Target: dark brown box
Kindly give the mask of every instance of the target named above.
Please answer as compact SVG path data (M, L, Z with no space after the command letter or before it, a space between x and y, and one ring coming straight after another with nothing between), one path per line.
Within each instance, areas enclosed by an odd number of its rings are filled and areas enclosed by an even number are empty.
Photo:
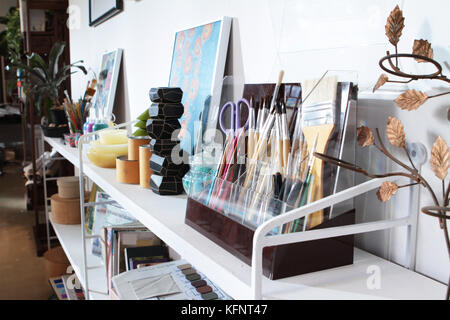
M263 274L270 279L274 280L322 270L353 264L353 255L354 239L353 235L344 236L289 244L263 248ZM188 197L185 223L199 232L247 264L251 265L252 250L254 231L224 215ZM355 210L351 210L327 221L312 229L318 229L355 224Z

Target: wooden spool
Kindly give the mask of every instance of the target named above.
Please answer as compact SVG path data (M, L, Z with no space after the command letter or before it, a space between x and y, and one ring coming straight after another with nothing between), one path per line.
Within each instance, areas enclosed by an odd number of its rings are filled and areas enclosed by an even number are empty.
M140 181L139 176L139 160L131 160L127 158L127 156L116 157L116 177L118 182L129 184L139 184Z
M140 185L141 187L149 189L150 187L150 178L152 174L152 170L151 170L149 165L149 161L152 155L152 153L150 150L150 145L142 145L139 147L139 151L140 181Z
M80 198L72 198L68 199L62 198L57 194L51 195L51 209L50 216L53 222L59 224L73 225L77 224L81 224L80 205Z
M49 278L58 277L67 274L67 268L71 265L62 247L58 246L49 250L44 253L46 275L48 279Z
M65 199L69 199L78 198L80 197L79 190L79 178L78 176L75 176L71 177L62 177L57 179L58 193L59 197Z
M129 136L128 139L128 160L135 160L139 161L139 147L142 145L148 145L150 142L151 138L147 136Z

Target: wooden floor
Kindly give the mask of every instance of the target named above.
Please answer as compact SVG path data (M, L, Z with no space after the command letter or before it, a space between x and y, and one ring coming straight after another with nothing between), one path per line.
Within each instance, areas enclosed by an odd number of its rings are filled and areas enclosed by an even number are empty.
M26 212L26 204L24 196L24 180L20 166L8 164L4 169L4 175L0 177L0 299L43 300L47 300L53 294L45 275L44 261L44 257L37 257L35 247L32 228L33 224L33 212Z

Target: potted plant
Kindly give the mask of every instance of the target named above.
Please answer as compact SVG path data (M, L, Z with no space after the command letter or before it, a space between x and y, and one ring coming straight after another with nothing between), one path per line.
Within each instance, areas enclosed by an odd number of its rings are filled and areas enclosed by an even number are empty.
M65 112L60 101L60 92L64 81L77 71L71 71L72 68L77 68L87 75L87 71L82 64L82 60L60 67L59 61L61 56L64 52L66 45L64 42L56 42L53 46L49 54L48 63L38 54L34 53L27 57L28 64L20 63L18 65L24 72L26 80L26 93L33 98L34 105L38 114L45 113L41 123L46 134L60 136L68 131L67 121L64 121ZM51 134L48 129L51 131L58 131L53 134ZM64 128L59 130L49 128Z

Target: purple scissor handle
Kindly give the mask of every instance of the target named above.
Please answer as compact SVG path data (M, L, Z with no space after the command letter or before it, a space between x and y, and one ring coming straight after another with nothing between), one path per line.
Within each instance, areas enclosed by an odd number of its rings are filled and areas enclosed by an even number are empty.
M219 123L221 128L223 132L227 135L231 132L235 135L238 133L239 129L244 129L248 128L248 124L249 120L247 116L247 122L240 128L241 118L241 105L244 104L248 110L248 115L250 112L250 104L245 98L241 98L236 104L231 101L226 103L222 108L220 112L219 119ZM231 124L229 129L226 128L223 122L225 110L229 107L231 107Z

